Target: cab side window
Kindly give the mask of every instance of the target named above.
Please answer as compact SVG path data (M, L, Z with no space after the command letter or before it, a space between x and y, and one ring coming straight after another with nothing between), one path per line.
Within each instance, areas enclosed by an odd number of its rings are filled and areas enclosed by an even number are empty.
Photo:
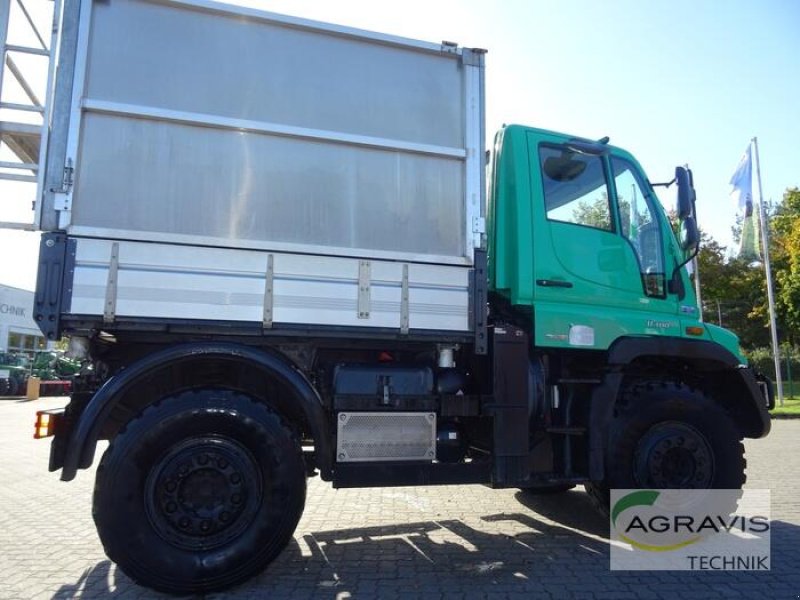
M621 234L629 241L638 259L644 290L648 296L665 297L665 276L663 246L656 211L653 205L654 200L641 180L637 170L626 160L612 156L611 161L621 226Z
M571 151L564 146L555 146L541 145L539 149L540 169L542 175L546 213L549 220L568 223L605 230L610 232L614 230L607 183L604 170L602 157L584 155Z

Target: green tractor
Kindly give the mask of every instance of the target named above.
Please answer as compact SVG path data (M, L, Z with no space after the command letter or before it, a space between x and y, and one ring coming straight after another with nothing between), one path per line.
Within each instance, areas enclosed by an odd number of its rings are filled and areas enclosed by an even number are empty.
M80 362L66 357L63 353L55 351L44 351L36 354L31 365L31 375L37 377L43 381L62 380L70 379L80 371Z
M0 352L0 396L17 396L25 393L29 374L27 357L16 353Z

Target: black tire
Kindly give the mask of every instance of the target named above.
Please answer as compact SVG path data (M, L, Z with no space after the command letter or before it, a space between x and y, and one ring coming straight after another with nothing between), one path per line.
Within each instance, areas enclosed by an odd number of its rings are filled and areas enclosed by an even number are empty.
M586 484L586 490L600 512L609 513L609 489L740 489L745 481L745 462L741 435L732 419L725 410L702 393L680 383L638 383L628 388L610 426L605 465L606 475L603 481Z
M0 396L10 396L11 394L9 393L10 389L10 380L6 378L0 378Z
M93 516L106 553L130 578L142 585L173 594L203 593L222 590L244 581L263 570L289 543L303 510L306 491L305 469L299 441L275 411L241 394L226 390L209 389L184 392L148 408L113 439L98 468L93 501Z

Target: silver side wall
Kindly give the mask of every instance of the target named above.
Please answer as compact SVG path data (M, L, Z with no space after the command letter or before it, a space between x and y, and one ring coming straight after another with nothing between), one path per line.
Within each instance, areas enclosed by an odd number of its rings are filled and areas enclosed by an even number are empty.
M107 265L114 242L120 248L117 316L258 321L264 309L263 277L268 254L275 260L274 322L468 331L469 271L483 235L483 52L420 42L199 0L65 0L50 125L45 181L41 186L38 221L43 231L62 230L79 240L71 314L102 315L107 291ZM366 317L357 313L359 266L366 259L372 263L376 309ZM406 282L411 299L402 306L397 296Z
M75 65L69 104L63 82L58 82L53 117L53 158L74 169L65 188L55 178L59 166L49 165L50 182L43 188L46 230L57 212L59 228L82 235L163 239L172 233L193 244L305 251L365 257L376 251L423 262L470 265L473 248L480 245L483 63L471 51L420 43L200 1L115 0L81 3L77 43L73 49L67 38L59 61ZM65 15L74 14L76 0L67 0ZM66 136L66 152L59 152Z
M118 242L78 238L70 311L74 315L105 315L110 324L129 317L165 319L263 323L268 315L267 327L288 324L369 327L403 330L405 313L409 330L467 331L469 327L469 271L461 267L369 260L365 275L363 261L348 258L313 256L135 242ZM407 291L404 295L404 271ZM368 287L366 294L358 290Z

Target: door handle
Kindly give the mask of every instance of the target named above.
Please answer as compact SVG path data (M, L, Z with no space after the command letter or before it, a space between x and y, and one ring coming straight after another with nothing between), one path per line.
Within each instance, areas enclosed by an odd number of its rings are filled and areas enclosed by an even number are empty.
M573 286L572 282L567 281L563 280L543 279L537 279L536 282L537 285L543 287L551 287L568 288L572 288Z

